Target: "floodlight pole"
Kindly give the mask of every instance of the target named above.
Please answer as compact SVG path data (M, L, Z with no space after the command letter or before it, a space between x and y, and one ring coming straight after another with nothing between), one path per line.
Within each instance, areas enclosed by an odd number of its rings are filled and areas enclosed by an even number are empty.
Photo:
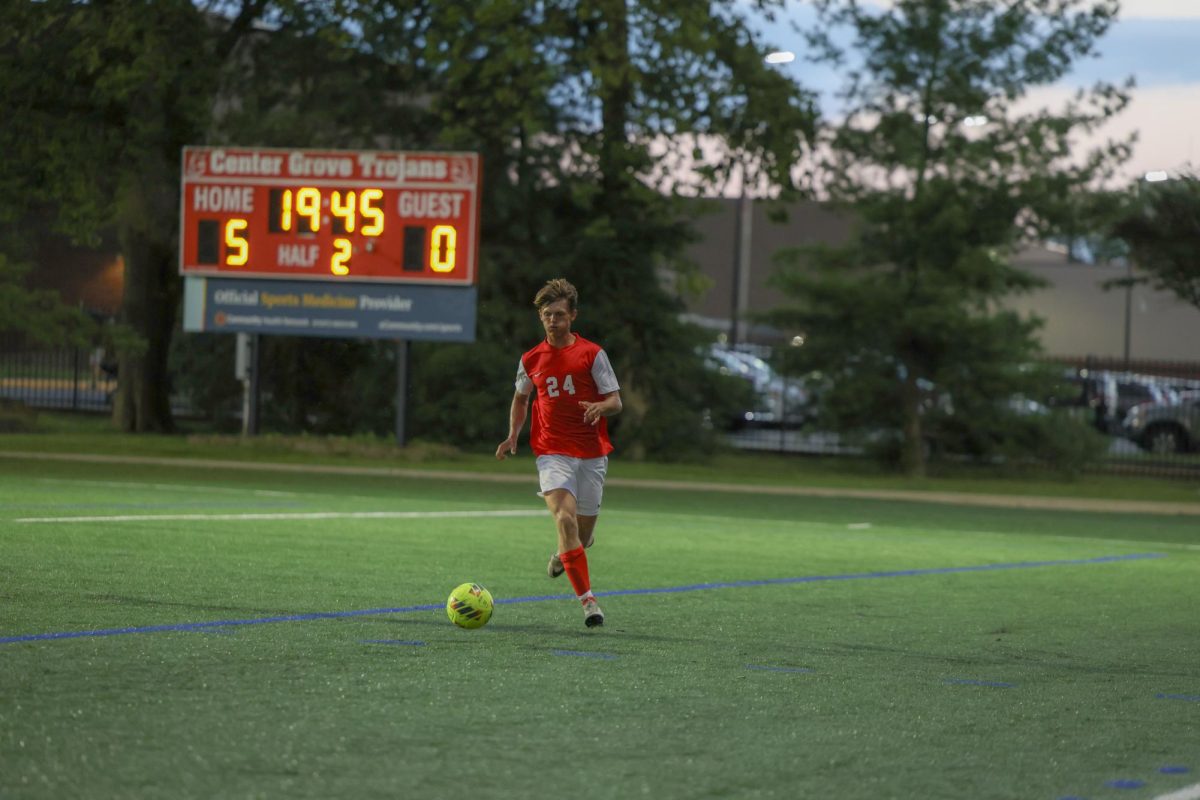
M1127 261L1127 270L1125 292L1124 325L1124 370L1128 372L1130 368L1131 350L1132 301L1133 287L1133 277L1132 256L1128 256Z
M731 323L728 336L730 346L736 346L746 340L747 317L749 306L750 269L753 211L753 201L748 195L746 184L746 171L743 164L742 171L742 185L736 209L733 269L731 292Z

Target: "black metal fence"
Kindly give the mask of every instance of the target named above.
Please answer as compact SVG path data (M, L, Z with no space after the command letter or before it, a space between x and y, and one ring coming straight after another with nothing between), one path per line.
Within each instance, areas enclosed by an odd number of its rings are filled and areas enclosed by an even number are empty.
M0 398L16 401L33 408L102 412L111 410L113 394L117 386L115 363L102 346L47 349L30 347L21 336L0 338Z
M1065 405L1065 412L1086 421L1104 437L1106 451L1091 468L1151 475L1200 475L1200 362L1136 361L1085 357L1053 359L1078 391ZM726 443L740 450L829 456L862 455L869 446L862 438L821 430L812 417L810 400L801 381L774 374L762 353L743 353L725 358L722 369L737 373L755 383L757 402L733 420L720 421ZM103 347L44 349L32 348L19 337L0 338L0 397L34 408L103 413L110 412L117 385L116 364Z

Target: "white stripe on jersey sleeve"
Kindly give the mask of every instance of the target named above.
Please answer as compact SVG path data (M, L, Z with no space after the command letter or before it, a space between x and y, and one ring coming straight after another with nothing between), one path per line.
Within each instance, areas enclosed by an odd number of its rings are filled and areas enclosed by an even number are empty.
M619 391L620 387L606 352L601 348L595 357L591 372L592 377L600 394L604 395Z
M514 384L515 391L523 395L528 395L533 391L534 387L533 383L526 373L523 362L519 360L518 365L518 369Z

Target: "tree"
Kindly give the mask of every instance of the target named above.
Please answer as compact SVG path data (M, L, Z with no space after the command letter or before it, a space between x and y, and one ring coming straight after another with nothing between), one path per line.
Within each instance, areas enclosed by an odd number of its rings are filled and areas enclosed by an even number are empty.
M53 228L80 242L95 242L102 230L116 231L126 266L121 322L129 332L118 352L119 386L113 416L123 431L167 431L173 427L168 400L167 358L178 303L177 250L179 152L182 146L203 137L218 87L218 68L262 8L262 2L243 2L237 17L221 26L189 0L148 3L120 0L80 4L63 0L9 3L4 44L3 101L9 115L0 139L7 156L0 177L10 208L2 217L21 225L37 214L50 214Z
M540 334L530 302L546 279L564 274L579 286L584 299L581 331L604 341L613 356L626 401L618 439L632 454L679 455L700 445L707 376L695 350L703 335L679 322L680 303L663 285L665 276L689 269L678 256L693 229L677 199L666 190L670 158L691 149L691 137L708 135L726 142L728 154L701 177L710 186L722 181L741 157L756 166L765 181L791 188L790 173L802 154L814 121L810 95L764 66L761 51L742 14L745 7L769 10L779 2L672 3L665 0L559 0L536 4L505 0L438 3L438 13L403 14L393 3L363 4L366 49L387 59L415 64L429 86L432 146L480 150L485 164L479 343L470 347L417 347L418 430L446 431L458 420L471 436L496 436L519 352Z
M857 232L846 245L817 247L785 253L775 280L793 302L771 315L775 324L805 332L806 344L787 353L790 369L822 372L827 415L843 428L871 428L895 448L906 473L922 475L938 421L954 415L1004 440L1014 421L1006 398L1034 390L1036 371L1022 368L1038 356L1037 322L1003 309L1003 298L1038 286L1036 279L1008 263L1018 243L1071 225L1074 194L1102 178L1127 154L1128 142L1118 142L1076 159L1071 136L1097 127L1126 104L1124 92L1105 84L1083 93L1060 111L1019 111L1015 106L1031 88L1060 79L1075 59L1088 55L1117 12L1116 0L1015 0L1001 4L979 0L899 0L882 12L852 0L816 0L822 25L809 39L818 58L841 65L849 77L841 97L847 116L827 132L821 176L829 198L857 220ZM856 65L830 31L851 32Z
M94 326L89 317L79 309L65 305L57 293L50 290L32 290L25 287L24 277L29 270L29 265L14 263L0 251L0 334L19 333L35 343L45 345L69 344L79 346L88 345Z
M659 191L669 180L668 158L691 151L687 137L708 135L725 141L728 154L701 175L708 186L723 180L736 160L752 163L764 180L786 186L814 122L809 95L762 64L761 49L742 15L747 8L768 12L783 0L681 4L665 1L562 0L533 4L517 0L212 2L202 10L186 0L149 4L125 0L87 4L54 1L21 4L10 96L23 111L4 142L25 149L45 180L25 182L58 207L58 224L82 239L106 224L119 228L128 270L124 316L144 341L145 354L124 356L118 417L128 430L168 429L166 358L179 292L174 259L179 148L184 144L228 142L255 145L467 149L481 151L485 163L479 342L471 346L424 345L413 349L418 431L490 439L479 409L494 407L500 420L518 349L538 333L528 302L543 280L570 275L584 292L589 333L604 339L614 354L629 398L623 441L644 452L674 453L695 445L706 398L700 360L690 354L702 335L677 321L680 304L663 286L664 275L686 268L678 254L692 232L677 199ZM281 343L352 363L341 345ZM298 404L289 419L309 417Z
M1133 202L1113 226L1113 235L1127 244L1137 269L1146 274L1155 288L1173 292L1182 300L1200 308L1200 175L1184 174L1170 180L1149 184L1138 191Z

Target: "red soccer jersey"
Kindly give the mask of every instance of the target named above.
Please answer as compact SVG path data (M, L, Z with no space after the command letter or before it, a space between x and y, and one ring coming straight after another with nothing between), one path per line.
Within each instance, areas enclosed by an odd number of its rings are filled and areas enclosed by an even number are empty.
M613 449L607 433L607 420L602 416L594 426L585 422L580 401L598 402L619 388L606 354L600 346L576 334L572 344L562 348L554 348L545 340L522 356L516 384L518 391L529 392L531 384L537 391L532 406L530 444L535 455L564 455L580 458L595 458L608 455Z

